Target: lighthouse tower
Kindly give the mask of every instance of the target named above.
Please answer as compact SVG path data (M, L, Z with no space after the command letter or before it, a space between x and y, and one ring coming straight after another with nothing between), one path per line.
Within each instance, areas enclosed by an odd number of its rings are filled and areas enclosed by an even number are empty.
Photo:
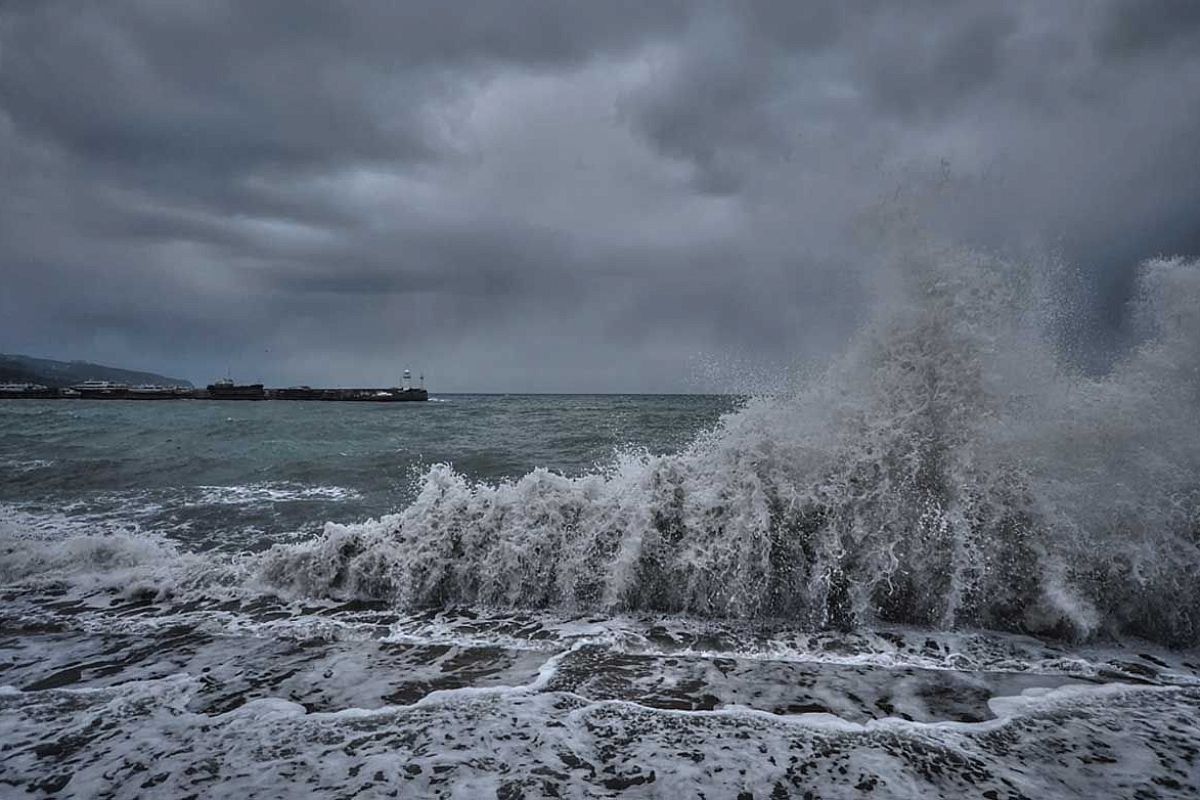
M401 388L406 391L411 390L411 370L405 369L403 373L402 387Z

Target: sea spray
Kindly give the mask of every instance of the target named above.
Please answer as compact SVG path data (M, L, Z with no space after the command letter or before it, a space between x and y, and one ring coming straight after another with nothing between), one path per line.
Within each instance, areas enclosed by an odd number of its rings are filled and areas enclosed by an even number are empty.
M1197 418L1200 350L1200 264L1161 259L1143 265L1135 315L1148 337L1103 378L1083 376L1063 365L1043 334L1048 299L1027 267L985 255L946 250L909 259L898 291L823 375L790 395L754 399L675 456L624 454L608 469L572 479L542 469L499 484L474 483L444 464L428 470L415 501L399 513L365 525L331 525L311 543L275 547L261 558L259 579L278 590L310 595L387 600L409 608L458 605L682 613L700 616L784 620L805 626L846 628L883 621L938 627L975 626L1074 637L1125 632L1179 645L1200 641L1200 422Z
M1132 312L1140 340L1101 378L1074 371L1044 336L1057 303L1030 267L979 254L948 250L908 260L892 294L839 358L793 393L753 399L673 456L626 450L605 467L573 478L542 469L499 483L476 482L443 463L421 476L413 502L395 514L359 525L327 524L323 536L256 554L190 553L93 536L55 542L5 536L0 567L7 583L137 587L138 597L173 598L259 596L377 600L405 609L471 606L582 611L681 613L697 617L779 621L813 630L890 623L938 628L979 627L1075 638L1128 633L1182 646L1200 641L1200 287L1200 265L1177 259L1145 263Z

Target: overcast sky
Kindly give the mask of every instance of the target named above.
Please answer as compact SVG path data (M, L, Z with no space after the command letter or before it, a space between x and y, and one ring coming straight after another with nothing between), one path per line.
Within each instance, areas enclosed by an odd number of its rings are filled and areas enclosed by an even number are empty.
M911 209L937 234L990 249L1055 251L1079 265L1096 291L1098 320L1115 330L1133 266L1147 255L1200 252L1200 2L1193 0L1070 0L1023 2L656 2L640 0L436 2L0 0L0 352L92 360L206 381L225 374L274 383L393 385L405 365L425 372L434 390L697 391L833 352L863 315L873 287L870 221L897 208Z

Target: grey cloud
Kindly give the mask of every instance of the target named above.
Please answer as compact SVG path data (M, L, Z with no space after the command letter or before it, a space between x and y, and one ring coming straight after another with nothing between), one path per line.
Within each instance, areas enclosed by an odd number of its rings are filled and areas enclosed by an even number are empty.
M1194 46L1200 35L1200 5L1188 0L1121 0L1113 5L1106 17L1099 38L1100 45L1108 53L1119 56L1136 55L1188 43Z
M205 380L227 368L279 383L370 380L406 361L436 376L438 389L694 389L695 357L785 365L827 356L853 329L881 276L870 221L900 208L948 239L1015 252L1046 248L1078 263L1094 302L1075 337L1117 347L1133 265L1161 251L1198 252L1200 101L1200 21L1194 3L884 2L548 2L496 0L464 12L440 3L275 1L254 3L49 0L0 8L0 350L116 362Z
M1016 30L1017 24L1009 12L998 6L964 16L959 25L945 30L932 29L925 20L908 19L885 25L888 34L876 36L877 46L868 49L865 69L870 90L878 106L887 111L907 116L945 116L958 103L992 84L1002 66L1006 41Z
M277 259L268 273L268 281L288 291L357 294L447 292L458 295L484 295L501 299L516 292L555 288L546 283L557 280L571 257L552 233L533 230L492 230L446 231L414 230L363 241L359 238L336 242L329 248Z
M428 157L437 151L436 121L422 118L428 98L455 91L465 69L495 61L546 67L589 57L608 47L629 47L673 17L671 4L614 3L597 15L595 3L486 3L463 15L436 3L221 2L205 4L142 2L105 6L53 1L8 8L5 18L4 69L0 77L0 98L17 123L57 139L81 155L146 164L191 162L233 168L262 164L291 170L314 162L380 160Z

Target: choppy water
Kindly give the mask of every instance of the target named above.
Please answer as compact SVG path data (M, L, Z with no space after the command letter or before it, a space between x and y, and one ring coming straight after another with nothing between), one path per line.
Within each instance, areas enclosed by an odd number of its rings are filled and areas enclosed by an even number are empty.
M725 797L1196 797L1200 779L1200 266L1172 260L1147 264L1136 319L1144 338L1105 377L1077 375L1046 340L1057 305L1018 265L946 251L912 267L893 298L843 355L792 393L745 402L695 397L445 397L425 405L7 402L0 405L0 793L68 796Z
M162 535L188 549L256 550L275 542L312 536L327 522L359 522L401 509L413 500L420 476L433 464L450 463L474 479L492 482L517 478L540 466L576 476L609 461L617 448L642 448L659 453L676 451L736 403L720 397L530 396L443 395L430 402L395 405L262 402L152 402L13 401L2 405L0 430L0 534L19 537L43 528L84 533L131 531Z

